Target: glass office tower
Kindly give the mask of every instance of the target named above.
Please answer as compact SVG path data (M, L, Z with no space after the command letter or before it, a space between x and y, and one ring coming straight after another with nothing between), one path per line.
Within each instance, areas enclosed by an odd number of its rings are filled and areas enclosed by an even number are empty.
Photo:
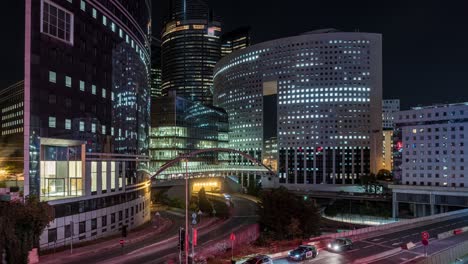
M216 63L220 58L221 54L221 44L220 40L221 30L221 24L214 19L205 1L189 0L185 1L172 1L170 17L163 27L161 38L162 60L162 94L167 95L169 90L176 90L178 95L186 98L192 101L196 101L208 105L212 103L213 70Z

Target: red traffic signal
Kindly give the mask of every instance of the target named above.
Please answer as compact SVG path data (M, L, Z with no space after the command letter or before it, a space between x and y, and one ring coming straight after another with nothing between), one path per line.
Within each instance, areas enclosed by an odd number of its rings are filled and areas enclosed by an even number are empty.
M236 239L236 237L234 233L231 233L230 238L231 241L235 241Z
M428 240L429 238L430 237L428 232L425 231L421 233L422 239L423 240Z
M193 228L192 231L192 242L193 246L196 246L197 244L197 238L198 234L197 229Z
M429 240L425 239L423 239L422 242L423 245L426 246L429 244Z

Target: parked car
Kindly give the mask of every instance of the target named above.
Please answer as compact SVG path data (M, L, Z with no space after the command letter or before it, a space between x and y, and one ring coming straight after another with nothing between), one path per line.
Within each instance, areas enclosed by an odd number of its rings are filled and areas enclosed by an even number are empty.
M336 238L336 239L329 243L328 246L329 249L335 251L341 251L348 250L352 249L353 245L352 240L347 238Z
M273 264L273 260L268 256L264 255L258 255L251 258L244 262L242 263L247 264Z
M303 260L311 258L315 258L318 254L318 251L316 247L315 246L307 245L302 245L293 250L288 253L288 258L292 260Z

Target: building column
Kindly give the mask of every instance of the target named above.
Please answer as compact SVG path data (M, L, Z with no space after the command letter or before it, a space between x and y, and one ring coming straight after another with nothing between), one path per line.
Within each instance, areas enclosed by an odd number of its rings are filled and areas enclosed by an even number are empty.
M316 152L314 147L313 152L313 184L314 184L318 183L316 181Z
M430 215L434 215L435 213L435 195L432 193L430 193Z
M397 199L397 193L393 192L392 197L392 216L395 220L396 219L399 217L399 205Z
M332 150L332 156L333 154L332 161L332 177L333 175L332 182L334 184L336 184L336 179L337 175L336 170L336 150L334 147Z
M356 174L354 164L354 153L355 155L354 147L352 147L352 152L351 150L352 156L352 164L351 179L353 186L355 183L355 176Z
M294 184L297 184L297 174L298 170L297 169L297 148L294 148Z

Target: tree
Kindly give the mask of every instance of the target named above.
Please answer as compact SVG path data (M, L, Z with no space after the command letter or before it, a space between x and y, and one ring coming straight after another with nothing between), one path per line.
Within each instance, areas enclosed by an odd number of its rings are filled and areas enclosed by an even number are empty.
M292 223L293 219L297 219L300 223L297 236L306 238L319 233L320 217L319 211L313 202L309 200L305 200L301 197L296 196L288 191L285 187L279 187L281 188L261 192L261 200L259 212L260 217L259 222L264 233L265 234L271 234L271 239L288 239L291 237L290 231L293 226L295 230L295 223Z
M256 180L255 177L255 176L249 178L249 184L247 188L247 194L250 195L258 197L261 191L262 187L261 188L261 183Z
M302 230L300 226L300 222L299 220L295 218L291 218L291 219L290 223L287 228L288 229L288 233L291 237L292 239L299 238L302 234Z
M391 181L393 180L392 173L388 170L384 169L380 169L382 170L379 170L376 176L376 179L380 181Z
M25 204L17 201L9 202L0 202L0 252L6 252L6 263L28 263L28 252L34 247L38 247L39 237L44 229L53 218L52 209L46 202L41 202L35 197L31 196L26 199Z

